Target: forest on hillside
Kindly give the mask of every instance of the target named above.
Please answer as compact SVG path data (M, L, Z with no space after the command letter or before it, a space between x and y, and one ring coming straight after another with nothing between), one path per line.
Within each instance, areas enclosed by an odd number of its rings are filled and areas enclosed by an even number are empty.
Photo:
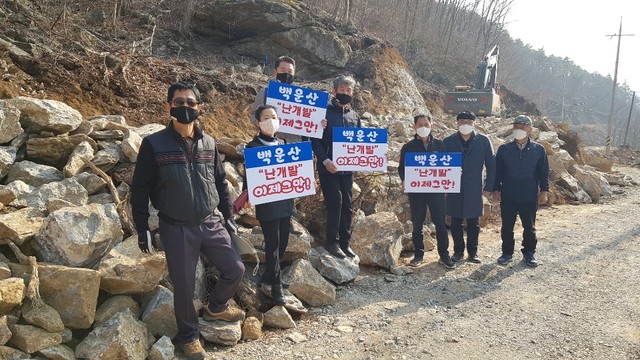
M328 14L339 21L352 23L355 27L373 34L392 43L400 49L414 73L429 82L447 87L473 83L476 75L476 67L484 55L497 43L500 47L500 56L498 68L498 83L535 103L542 113L557 121L587 126L595 125L603 129L605 135L611 103L613 78L584 70L570 59L547 55L543 49L535 49L518 39L513 39L504 27L510 20L510 8L516 0L401 0L397 1L377 0L303 0L309 5ZM612 129L612 144L623 145L632 99L633 92L625 83L617 86ZM640 101L635 101L626 143L636 149L640 148ZM605 138L601 137L599 144L604 144Z

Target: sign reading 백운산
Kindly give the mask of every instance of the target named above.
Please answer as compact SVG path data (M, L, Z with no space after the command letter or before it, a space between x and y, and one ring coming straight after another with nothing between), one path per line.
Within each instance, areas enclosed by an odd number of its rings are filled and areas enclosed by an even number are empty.
M462 153L446 153L405 153L405 176L404 187L406 193L460 193L460 186L462 158Z
M292 134L316 138L322 138L323 128L321 122L325 117L329 98L329 94L325 92L278 82L270 80L267 90L266 104L276 107L280 121L280 125L279 132Z
M333 162L339 171L386 171L387 167L387 160L386 156L388 135L386 129L362 128L355 128L335 127L333 130L333 146L332 150Z
M300 143L250 148L244 150L249 201L254 205L315 194L314 168L312 158L311 142L300 142Z

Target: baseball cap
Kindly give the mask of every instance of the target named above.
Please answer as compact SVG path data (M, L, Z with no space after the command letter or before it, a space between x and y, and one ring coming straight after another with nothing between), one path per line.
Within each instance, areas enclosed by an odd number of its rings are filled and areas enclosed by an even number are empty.
M532 121L530 117L525 115L520 115L515 118L513 123L511 124L517 125L515 124L532 126Z

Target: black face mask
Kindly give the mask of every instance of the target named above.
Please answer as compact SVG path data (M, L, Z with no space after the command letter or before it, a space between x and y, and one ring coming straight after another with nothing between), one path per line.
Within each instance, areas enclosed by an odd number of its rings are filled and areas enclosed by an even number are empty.
M170 115L176 119L179 123L186 124L190 124L198 118L199 114L197 109L185 106L179 107L172 107L170 110Z
M349 104L352 100L352 96L345 94L340 93L335 95L335 97L340 104L345 105Z
M292 75L288 73L277 73L276 76L276 80L282 83L291 84L293 81L293 75Z

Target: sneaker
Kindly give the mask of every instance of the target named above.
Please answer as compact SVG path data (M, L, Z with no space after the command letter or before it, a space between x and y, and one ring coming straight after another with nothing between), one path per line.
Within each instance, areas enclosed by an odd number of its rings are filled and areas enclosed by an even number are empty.
M205 360L206 353L199 339L197 338L192 341L188 343L182 345L182 350L185 356L190 360Z
M462 254L464 253L454 253L452 257L451 256L451 261L455 262L459 262L462 261L464 255Z
M409 266L416 267L420 265L423 261L423 257L419 256L414 256L414 258L409 262Z
M223 321L230 322L240 321L245 319L245 313L240 309L236 307L229 306L224 310L220 312L215 313L210 310L208 306L205 306L204 309L203 319L210 321L215 321L219 320Z
M477 254L469 254L467 258L467 261L474 263L480 263L482 262L480 258Z
M528 252L524 253L523 254L523 260L527 266L528 265L530 267L537 267L539 264L535 258L534 253Z
M503 254L497 259L497 263L501 265L505 265L511 261L512 259L512 255L507 254Z
M440 257L438 261L438 263L444 266L445 268L450 269L454 269L455 267L455 266L451 259L449 258Z

